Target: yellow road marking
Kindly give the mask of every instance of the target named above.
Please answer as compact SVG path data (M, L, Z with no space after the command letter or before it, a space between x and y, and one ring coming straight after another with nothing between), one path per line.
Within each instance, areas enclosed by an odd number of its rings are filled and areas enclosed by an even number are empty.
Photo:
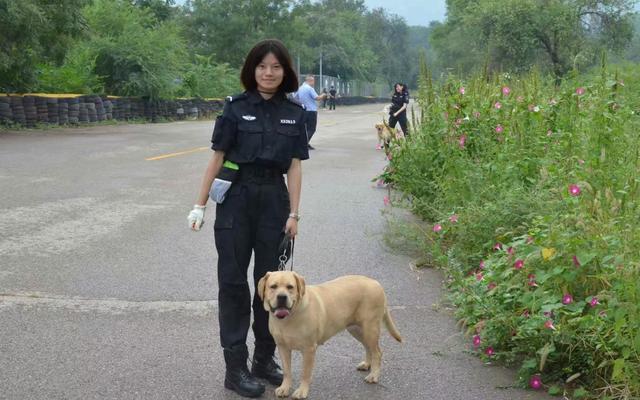
M179 152L167 154L154 157L147 158L144 160L148 161L151 161L168 158L182 155L201 151L210 149L208 148L210 147L201 147L193 149Z

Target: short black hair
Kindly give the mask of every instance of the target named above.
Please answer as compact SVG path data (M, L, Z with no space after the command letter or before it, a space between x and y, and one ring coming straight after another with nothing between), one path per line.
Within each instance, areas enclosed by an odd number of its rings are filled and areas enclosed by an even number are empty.
M265 56L271 53L275 56L283 68L284 75L283 80L277 91L284 92L295 92L298 88L298 77L292 67L291 57L286 47L280 40L274 39L267 39L259 42L250 50L245 60L241 73L241 81L246 90L257 90L257 83L255 79L255 69L261 63Z

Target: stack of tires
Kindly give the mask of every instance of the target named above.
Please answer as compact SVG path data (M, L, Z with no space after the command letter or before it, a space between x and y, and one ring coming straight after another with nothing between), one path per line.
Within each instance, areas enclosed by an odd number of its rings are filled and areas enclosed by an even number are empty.
M78 124L79 122L80 106L80 102L79 98L71 98L67 100L68 106L68 122L71 124Z
M37 112L37 122L41 124L45 124L48 123L48 112L47 99L42 97L35 97L35 104Z
M52 124L58 125L59 123L58 106L58 99L56 98L46 98L47 110L47 123Z
M105 112L105 116L106 120L112 120L113 118L113 105L111 101L111 100L107 100L109 99L103 101L104 108Z
M0 124L10 124L13 119L13 114L9 97L4 96L0 96Z
M38 111L36 107L36 97L32 96L25 96L21 98L24 109L25 121L25 125L28 127L33 127L37 125L38 119ZM20 97L14 97L14 99L20 99Z
M58 123L61 125L65 125L69 124L69 107L68 100L70 99L58 99Z

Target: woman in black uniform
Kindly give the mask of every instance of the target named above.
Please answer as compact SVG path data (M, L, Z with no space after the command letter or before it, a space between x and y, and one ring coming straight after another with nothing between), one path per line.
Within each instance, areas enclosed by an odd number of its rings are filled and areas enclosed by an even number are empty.
M301 187L301 160L308 159L308 150L303 107L287 99L286 93L297 91L298 79L293 69L289 52L279 40L269 39L255 45L246 58L241 74L241 80L246 91L240 95L228 97L222 114L216 121L212 139L213 154L208 164L196 203L188 218L191 229L198 231L203 223L206 202L211 194L218 201L214 226L216 247L218 255L219 313L220 334L226 366L225 387L247 397L259 397L266 388L255 378L263 378L275 385L281 385L282 375L280 368L273 359L275 343L268 330L268 315L256 293L251 301L247 273L252 251L255 256L253 279L255 285L267 271L278 270L278 247L286 231L293 237L297 234L299 217L298 210ZM255 348L250 374L247 366L248 351L246 343L252 307L254 315L253 331L255 338ZM220 181L234 181L223 197L216 193ZM284 174L288 177L285 185Z
M409 96L408 92L402 83L395 83L394 92L391 101L392 102L389 117L389 126L394 129L398 121L405 136L409 135L406 111L409 101Z

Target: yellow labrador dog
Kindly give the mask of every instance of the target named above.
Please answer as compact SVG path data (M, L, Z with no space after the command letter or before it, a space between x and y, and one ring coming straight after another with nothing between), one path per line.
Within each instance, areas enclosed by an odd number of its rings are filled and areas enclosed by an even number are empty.
M263 302L264 307L269 313L269 329L276 342L283 365L283 384L274 391L278 397L288 397L292 385L291 358L292 349L303 353L303 373L300 385L293 394L294 399L305 399L308 395L316 349L336 334L346 329L359 341L364 345L366 352L365 360L358 365L356 369L371 372L365 377L366 382L375 383L379 380L382 354L379 345L379 339L382 322L396 340L401 342L402 338L392 319L388 309L385 293L379 282L364 276L346 276L318 285L306 285L303 277L292 271L267 272L258 284L258 293Z

